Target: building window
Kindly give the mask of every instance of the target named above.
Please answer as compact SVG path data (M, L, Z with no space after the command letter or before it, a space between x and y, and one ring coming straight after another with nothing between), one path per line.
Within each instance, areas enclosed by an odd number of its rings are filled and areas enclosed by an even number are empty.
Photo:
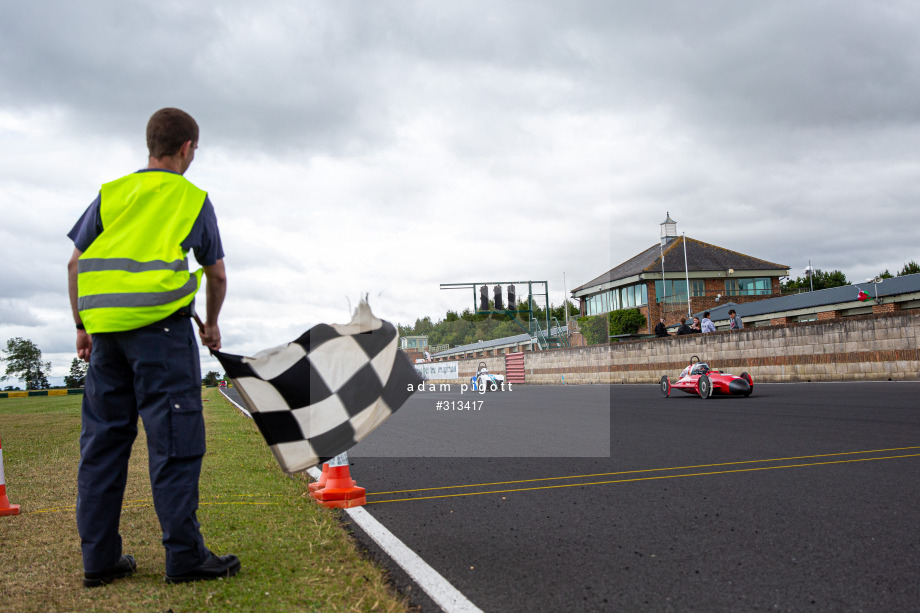
M648 301L646 284L636 284L592 295L586 299L586 309L587 315L596 315L620 309L623 309L645 305Z
M725 294L730 296L768 295L772 293L771 278L740 278L738 279L725 279Z
M657 302L664 300L669 302L678 301L686 301L687 297L687 289L686 280L659 280L655 282Z
M692 280L691 283L691 297L700 297L705 296L705 280Z

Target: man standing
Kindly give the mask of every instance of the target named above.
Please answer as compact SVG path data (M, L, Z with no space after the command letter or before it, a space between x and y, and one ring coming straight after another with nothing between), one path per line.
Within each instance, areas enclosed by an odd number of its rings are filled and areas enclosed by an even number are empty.
M730 321L730 330L738 330L743 329L743 324L741 318L737 315L735 310L731 309L728 313Z
M710 318L710 312L706 311L703 316L701 323L701 333L712 333L716 332L714 325Z
M77 356L89 362L82 408L81 457L78 474L77 524L81 539L86 586L98 586L132 574L137 569L133 556L123 554L119 523L131 447L136 436L138 415L146 430L153 501L162 530L166 557L167 583L235 576L241 564L235 555L216 556L205 547L196 516L200 470L205 448L199 356L190 317L194 311L193 300L201 282L202 270L189 273L186 253L193 250L206 278L206 320L200 334L201 342L211 349L220 349L218 317L227 289L223 253L214 210L206 194L183 177L194 158L199 128L193 117L178 109L166 108L155 112L147 124L148 167L105 185L68 235L76 245L68 266L69 295L77 328Z

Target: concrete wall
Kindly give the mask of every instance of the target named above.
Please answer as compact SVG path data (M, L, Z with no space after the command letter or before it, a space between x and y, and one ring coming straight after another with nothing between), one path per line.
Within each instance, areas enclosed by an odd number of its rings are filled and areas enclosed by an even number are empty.
M663 373L674 377L686 366L691 355L697 354L713 368L733 373L750 372L756 381L771 382L886 380L920 380L920 312L912 311L856 316L842 319L746 329L742 331L641 340L608 345L569 348L525 353L525 371L527 384L560 384L564 375L566 384L623 383L657 383ZM504 373L504 356L487 356L458 361L461 381L468 381L481 361L485 361L492 372Z

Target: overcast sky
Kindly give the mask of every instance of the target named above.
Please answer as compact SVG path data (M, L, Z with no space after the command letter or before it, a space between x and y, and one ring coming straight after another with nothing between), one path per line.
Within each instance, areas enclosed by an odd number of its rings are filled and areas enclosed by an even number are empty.
M3 2L0 11L0 344L17 335L33 340L53 364L52 383L60 383L75 355L75 337L66 294L66 264L73 247L66 235L103 183L146 166L145 125L153 110L177 106L193 114L202 128L198 152L187 177L210 194L219 219L230 286L221 321L225 352L248 354L289 341L317 322L345 322L363 292L379 317L403 324L472 306L472 291L439 291L440 282L547 279L555 305L570 291L655 243L667 211L689 237L790 266L794 278L807 266L841 270L854 282L919 258L917 210L920 164L920 5L913 2L628 2L454 2L103 1ZM203 369L219 368L203 351Z

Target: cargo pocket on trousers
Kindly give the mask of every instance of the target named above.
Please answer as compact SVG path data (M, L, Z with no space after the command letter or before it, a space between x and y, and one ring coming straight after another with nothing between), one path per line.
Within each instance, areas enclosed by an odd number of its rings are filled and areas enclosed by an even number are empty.
M192 397L169 398L171 420L170 443L169 456L177 458L201 456L205 454L205 432L202 408L199 399Z

